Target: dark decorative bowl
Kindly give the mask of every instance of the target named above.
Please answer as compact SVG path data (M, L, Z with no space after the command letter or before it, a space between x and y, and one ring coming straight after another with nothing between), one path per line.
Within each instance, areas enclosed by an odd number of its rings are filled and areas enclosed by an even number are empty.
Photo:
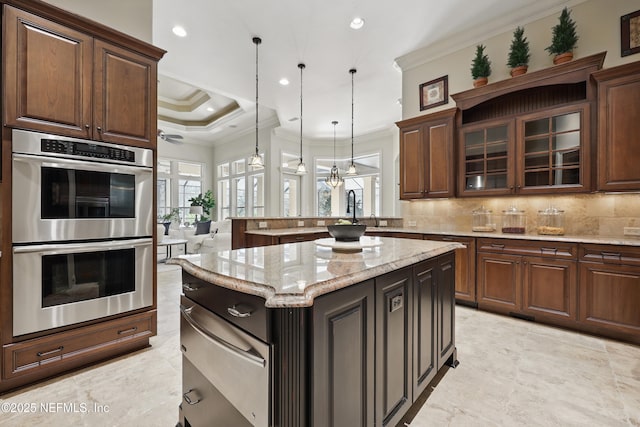
M364 233L366 228L366 224L347 224L343 225L329 225L327 226L329 234L337 241L348 242L355 241L359 241L359 239Z

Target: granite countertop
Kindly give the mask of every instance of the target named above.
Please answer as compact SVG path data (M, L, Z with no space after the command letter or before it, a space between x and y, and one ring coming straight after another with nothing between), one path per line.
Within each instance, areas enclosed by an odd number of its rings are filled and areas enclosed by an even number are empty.
M346 253L334 252L331 248L318 246L315 242L307 242L242 249L195 255L186 255L168 260L167 264L178 264L187 272L196 277L216 285L265 298L265 307L303 307L312 306L316 297L378 276L419 262L462 247L459 243L377 237L364 238L383 244L355 253Z
M366 231L426 234L472 237L492 238L515 239L541 241L552 241L572 243L586 243L619 245L640 246L640 237L628 236L606 236L584 235L565 235L561 236L549 235L527 234L513 234L497 232L450 231L436 231L425 228L420 228L412 227L408 228L386 227L367 227ZM297 228L268 229L246 230L246 234L256 234L270 236L282 236L308 234L322 232L327 232L327 227L301 227Z

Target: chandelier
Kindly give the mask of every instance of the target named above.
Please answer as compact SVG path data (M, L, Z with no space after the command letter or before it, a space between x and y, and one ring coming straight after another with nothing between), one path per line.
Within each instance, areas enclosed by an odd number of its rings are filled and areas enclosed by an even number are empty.
M354 67L348 71L351 73L351 90L352 88L351 95L351 163L348 168L346 175L351 175L349 176L357 175L356 167L354 161L354 75L357 71Z
M334 160L333 165L330 171L330 175L326 178L325 182L329 185L334 189L338 187L342 184L343 180L339 175L339 170L336 164L335 150L336 142L336 125L339 123L336 121L332 121L334 129L333 136L333 158Z
M252 40L256 47L256 92L255 111L255 154L253 154L249 160L249 166L254 169L260 169L264 167L263 160L259 153L258 138L258 109L259 105L258 100L258 45L262 42L261 38L257 37L253 37Z
M300 154L299 163L297 167L296 174L301 175L306 175L307 171L306 167L303 161L302 147L303 139L303 102L302 83L302 79L303 69L305 68L305 64L299 62L298 67L300 70Z

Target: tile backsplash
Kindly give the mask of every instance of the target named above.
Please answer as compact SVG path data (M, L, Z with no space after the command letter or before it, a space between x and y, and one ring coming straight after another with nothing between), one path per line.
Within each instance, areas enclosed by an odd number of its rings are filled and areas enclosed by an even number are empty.
M472 211L482 206L494 212L494 221L500 230L502 211L512 206L525 211L527 218L527 233L534 233L537 225L537 212L552 206L565 212L565 235L622 236L625 227L640 227L640 194L594 194L531 196L523 197L463 198L402 202L402 214L407 228L409 221L415 221L417 228L424 228L436 231L470 231L472 226Z

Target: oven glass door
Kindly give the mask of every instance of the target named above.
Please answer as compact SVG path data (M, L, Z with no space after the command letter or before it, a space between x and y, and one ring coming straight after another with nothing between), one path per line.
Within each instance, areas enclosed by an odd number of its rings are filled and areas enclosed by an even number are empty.
M138 237L151 236L155 227L152 205L154 188L152 168L83 161L13 153L12 206L12 238L14 243L26 243Z
M151 238L84 243L13 246L13 308L13 331L15 336L56 328L151 306L153 302L153 244Z

